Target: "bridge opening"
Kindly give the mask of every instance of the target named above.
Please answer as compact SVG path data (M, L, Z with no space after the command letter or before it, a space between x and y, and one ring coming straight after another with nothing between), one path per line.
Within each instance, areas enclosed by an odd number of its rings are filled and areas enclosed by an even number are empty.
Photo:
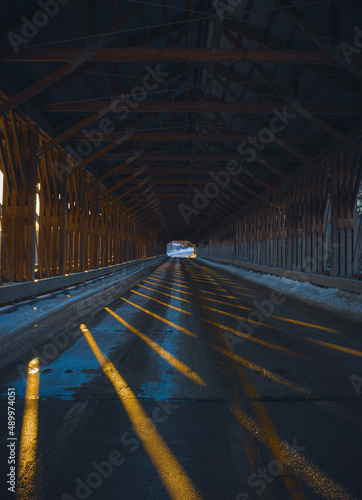
M195 258L197 254L196 247L193 243L187 240L173 240L167 244L167 255L171 257Z

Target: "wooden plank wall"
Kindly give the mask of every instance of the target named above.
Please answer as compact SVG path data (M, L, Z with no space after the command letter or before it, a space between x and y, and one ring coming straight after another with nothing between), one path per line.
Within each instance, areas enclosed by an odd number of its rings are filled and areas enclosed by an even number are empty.
M332 230L331 234L332 264L332 276L344 276L349 278L354 277L357 271L357 259L358 255L357 240L357 220L356 201L362 173L362 167L360 159L357 155L353 153L345 154L335 155L332 162L331 212L331 216Z
M260 204L259 210L249 209L226 227L198 245L197 254L202 257L233 259L252 264L303 272L351 278L356 277L358 269L357 226L357 216L356 201L359 187L361 183L362 168L361 159L357 154L335 154L328 165L324 165L326 173L311 171L298 180L298 184L288 185L286 190L272 195L270 207Z
M1 117L0 120L3 138L0 142L0 160L2 164L6 161L7 168L3 170L4 178L2 215L1 262L1 268L4 273L4 277L16 281L23 281L27 278L34 279L35 240L36 226L35 213L37 176L36 153L38 131L35 123L23 124L18 124L13 114L9 113L7 117ZM17 248L16 253L13 248Z
M65 150L59 147L37 157L37 152L50 138L31 121L10 112L0 118L0 168L4 175L3 202L1 209L1 282L20 282L94 269L136 259L165 253L165 248L157 239L155 233L139 226L128 207L119 200L115 202L105 187L94 179L85 169L72 171L76 161Z

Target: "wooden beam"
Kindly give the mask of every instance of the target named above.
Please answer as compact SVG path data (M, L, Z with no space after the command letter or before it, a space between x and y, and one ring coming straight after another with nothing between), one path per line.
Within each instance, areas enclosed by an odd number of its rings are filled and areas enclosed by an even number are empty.
M70 74L83 64L87 59L87 50L84 53L84 60L80 58L78 63L75 58L70 62L59 68L45 77L39 80L14 96L0 106L0 115L4 114L40 93L45 90L51 85L59 81L66 76Z
M136 107L132 109L132 113L154 112L159 113L185 112L202 113L212 112L227 113L273 113L276 107L285 106L287 111L293 111L293 106L279 99L272 102L258 102L254 103L246 102L201 102L179 101L170 102L154 101L145 101L137 103ZM38 103L37 108L42 111L47 111L64 113L77 112L99 112L112 105L112 101L91 101L85 100L72 103L63 102L47 103ZM348 106L325 103L321 104L300 101L300 105L307 111L314 114L349 115L360 115L362 112L362 105L350 105ZM87 140L84 136L82 140Z
M294 6L289 0L276 0L288 13L293 19L309 36L320 49L334 59L334 63L337 64L358 77L362 80L362 70L354 64L350 64L338 51L338 49L333 46L322 36L318 35L315 28Z
M206 181L206 175L210 182L209 172L212 170L215 173L223 167L215 169L210 169L210 165L206 168L196 168L192 167L186 168L175 168L169 169L165 168L153 167L150 166L147 170L150 175L157 181L157 176L161 176L161 178L165 178L169 177L173 178L183 176L194 177L202 177ZM135 169L129 168L130 169L123 170L121 174L128 175L134 173ZM258 168L257 174L270 175L267 169L260 171Z
M238 182L240 181L235 180L236 184L242 188L242 190L244 190L256 198L257 198L262 201L262 202L268 206L271 206L272 204L271 200L269 200L262 196L258 193L249 187L243 182Z
M257 43L267 49L283 49L285 44L279 40L276 39L269 36L266 36L264 32L236 21L225 19L223 23L223 27L228 27L233 31L240 34L244 37ZM361 89L357 84L350 82L342 75L337 75L334 70L330 75L330 69L326 66L312 65L308 67L323 77L328 79L340 87L342 87L352 91L358 95L362 93ZM227 28L224 31L225 36L234 44L236 48L242 48L235 45L236 39Z
M43 154L44 152L61 144L68 139L72 137L78 132L84 129L101 118L106 116L113 111L108 100L106 105L102 109L98 109L95 113L83 120L82 120L50 141L42 147L38 154ZM146 70L141 73L140 77L134 80L123 92L126 96L132 89L139 82L139 78L143 77L147 74Z
M298 64L333 65L338 64L332 56L321 50L300 50L280 49L276 50L252 49L219 49L197 48L187 49L183 48L161 47L103 47L89 57L90 62L130 62L140 61L144 62L155 61L161 62L166 61L173 62L177 61L190 62L239 62L251 63L260 62L280 64ZM0 49L0 62L66 62L78 58L84 52L82 48L74 47L65 47L61 48L24 48L16 54L12 49ZM355 54L352 58L354 64L361 64L362 58L361 54Z
M107 178L113 175L121 170L125 167L131 164L140 156L141 152L141 151L135 154L120 164L108 170L103 174L99 177L96 178L93 182L93 183L98 182L102 182Z
M123 179L110 188L108 190L109 193L111 193L115 191L125 184L130 183L131 183L132 180L137 178L140 174L144 172L145 169L139 169L136 171L130 176L124 179Z
M24 187L27 183L26 176L26 172L24 167L23 152L22 154L20 143L21 143L19 133L17 122L15 117L13 113L9 111L9 116L13 139L13 148L15 156L16 156L19 169L22 180ZM6 119L5 122L6 124Z
M74 167L70 173L71 174L78 171L83 168L89 165L95 161L100 157L106 153L117 147L121 143L128 140L133 130L126 130L124 134L115 141L108 145L104 147L100 150L94 153L76 165Z
M195 132L181 133L144 132L134 132L129 142L208 142L212 143L237 142L246 141L254 134L238 133L230 131L230 133L199 133ZM315 144L328 143L328 136L316 135L304 135L278 134L278 138L285 143ZM111 142L117 140L120 136L122 132L104 133L102 139L105 142ZM74 140L80 142L89 140L82 134L74 136ZM201 157L206 155L196 155L194 159ZM185 158L185 153L180 156ZM152 153L152 160L154 156Z
M302 189L302 188L298 182L287 174L286 174L276 167L272 165L264 159L262 155L259 155L256 160L255 160L250 163L259 163L261 164L269 170L271 171L279 177L283 178L289 183L294 186L298 189Z
M29 156L27 159L28 164L27 179L27 213L26 236L26 277L27 281L33 281L35 278L35 260L36 218L36 196L37 174L37 165L36 150L38 142L38 129L37 124L33 123L29 125Z
M240 85L244 88L250 90L259 94L263 94L268 93L268 89L266 88L265 84L257 82L248 81L247 77L239 73L234 70L230 70L229 67L219 63L215 63L215 73L219 75L224 78L228 82L232 81Z
M19 195L21 189L19 176L17 175L16 164L10 137L9 130L6 117L2 116L1 115L0 120L2 127L4 139L4 149L2 143L2 139L0 140L2 149L3 148L4 167L6 169L9 179L8 185L14 186L18 195Z
M79 122L49 142L40 150L39 155L50 149L62 143L73 136L78 132L82 130L102 117L106 116L113 111L111 104L108 100L107 103L102 109L98 109L95 113L83 120ZM139 77L132 81L124 91L123 94L128 95L129 91L130 93L134 87L139 84L139 80L149 75L151 70L153 71L158 64L154 64L147 68L141 73ZM182 65L177 72L175 71L168 76L173 79L178 73L182 74L184 64Z
M259 44L259 45L268 49L281 50L284 48L284 43L277 39L273 37L267 35L266 36L264 32L257 29L244 23L228 18L230 19L224 19L223 26L228 30L230 30L246 38L254 41Z
M269 72L264 69L261 65L254 65L255 68L262 77L266 79L267 82L275 92L301 116L321 130L329 135L341 143L360 154L362 154L362 146L355 142L349 137L321 119L314 116L313 112L309 111L298 101L288 96L283 88L272 77Z
M326 170L321 167L320 165L313 161L309 158L293 148L292 148L288 145L282 141L280 141L278 137L274 142L280 146L283 149L287 151L293 156L298 159L304 164L309 166L313 169L327 176L329 175Z
M92 58L103 45L114 37L114 32L119 30L122 26L126 24L131 17L141 8L140 4L135 4L119 19L111 27L108 34L98 40L93 45L88 47L85 52L82 48L78 50L78 54L73 57L65 58L66 64L54 71L17 94L4 103L0 105L0 115L2 115L23 103L27 101L31 98L45 90L50 86L72 73Z
M133 187L129 189L117 197L113 199L110 201L110 205L112 205L117 202L123 198L127 196L135 190L140 187L145 183L146 183L148 179L146 179L141 182L137 184Z

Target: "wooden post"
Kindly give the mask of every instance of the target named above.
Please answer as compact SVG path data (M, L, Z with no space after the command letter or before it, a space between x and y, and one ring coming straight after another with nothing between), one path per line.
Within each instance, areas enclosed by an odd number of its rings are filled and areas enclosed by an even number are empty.
M59 187L57 205L59 217L59 239L58 272L61 276L66 273L66 240L67 218L67 186L66 163L66 155L64 151L60 152L56 151L54 155L55 168L58 173Z
M36 155L38 142L38 130L36 124L33 123L29 125L29 148L27 184L27 225L26 248L26 280L30 281L35 279L35 248L36 226L36 197L37 175L37 159Z
M80 224L79 237L80 241L79 243L80 249L80 253L79 257L80 265L79 271L84 271L86 267L86 223L88 216L88 207L86 201L86 173L84 169L81 171L80 188Z
M358 250L356 243L357 239L357 218L356 201L359 187L361 182L362 168L360 156L354 153L335 155L332 159L331 208L331 275L351 278L355 277L357 270L357 262L356 253Z

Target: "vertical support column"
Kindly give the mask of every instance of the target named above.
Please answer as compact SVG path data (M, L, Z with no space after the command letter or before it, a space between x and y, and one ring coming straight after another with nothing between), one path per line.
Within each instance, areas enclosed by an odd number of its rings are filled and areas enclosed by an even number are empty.
M303 242L304 234L303 228L304 220L304 196L302 190L290 185L288 187L286 211L287 232L286 253L286 260L285 264L287 269L301 271L303 267L304 257L304 240ZM281 214L283 221L284 223L284 214Z
M100 243L100 187L98 182L95 187L94 198L93 215L94 219L93 228L93 257L94 259L93 264L93 268L99 268L100 253L99 255Z
M29 124L29 155L28 159L27 186L27 219L26 242L26 280L31 281L35 279L35 249L36 227L36 197L37 175L37 158L38 136L38 129L35 123Z
M360 157L354 153L335 155L332 160L331 206L331 275L351 278L355 276L357 271L357 218L356 201L359 188L361 181L362 169Z
M59 172L59 191L58 202L59 224L59 255L58 260L59 274L63 276L66 272L66 245L67 223L67 181L66 155L65 151L57 152L59 151L53 151L56 171Z
M35 279L35 208L37 176L37 168L36 153L38 145L38 134L36 124L18 123L17 119L11 112L8 115L1 117L1 121L4 138L4 144L1 140L0 153L4 171L4 195L2 211L2 247L1 258L2 280L20 282Z
M285 222L287 206L286 201L283 194L274 196L273 209L273 265L279 267L285 267L286 263L286 253L285 249L286 245L286 226Z
M102 236L103 244L103 256L102 263L103 267L109 265L110 257L110 236L109 232L110 224L110 215L109 194L105 192L102 194L103 201L104 199L102 212L103 214L103 232L102 230L103 238Z
M86 223L87 219L88 211L86 204L86 172L83 168L80 175L80 200L79 198L80 205L79 209L80 215L79 241L79 248L80 246L79 255L79 271L84 271L86 266L86 261L85 263L86 255Z
M129 253L129 242L130 238L129 231L130 230L129 223L129 217L127 209L126 208L125 215L125 230L126 240L125 244L126 246L126 250L125 255L126 261L128 261L130 260Z
M274 204L273 202L273 206L268 209L267 222L267 256L268 254L267 261L267 265L273 266L273 241L274 237L273 232L273 216Z
M312 172L306 175L304 186L305 186L305 229L304 233L305 245L304 253L305 257L305 271L318 274L326 273L327 269L328 246L327 245L327 224L326 217L329 195L329 178L318 173Z

